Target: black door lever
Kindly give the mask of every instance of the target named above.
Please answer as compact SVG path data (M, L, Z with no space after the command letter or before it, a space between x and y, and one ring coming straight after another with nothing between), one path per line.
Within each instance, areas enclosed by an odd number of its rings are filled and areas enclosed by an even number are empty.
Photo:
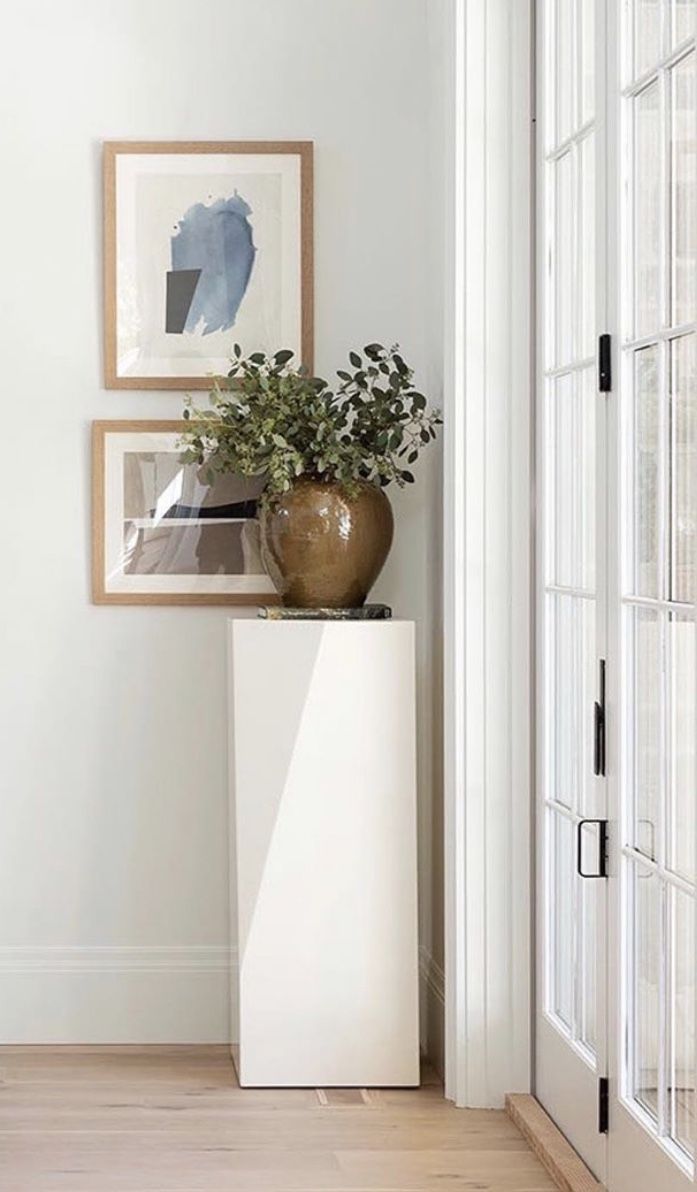
M606 771L606 696L605 691L606 687L605 660L600 658L599 667L599 699L594 702L594 775L599 776L604 776Z

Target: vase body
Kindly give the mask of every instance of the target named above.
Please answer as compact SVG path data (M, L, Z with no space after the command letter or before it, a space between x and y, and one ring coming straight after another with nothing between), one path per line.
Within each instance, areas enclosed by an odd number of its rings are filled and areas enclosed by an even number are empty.
M290 490L260 511L262 557L285 606L302 608L353 608L362 606L388 555L393 535L393 518L390 503L383 490L369 483L361 483L357 495L349 496L340 484L301 478Z

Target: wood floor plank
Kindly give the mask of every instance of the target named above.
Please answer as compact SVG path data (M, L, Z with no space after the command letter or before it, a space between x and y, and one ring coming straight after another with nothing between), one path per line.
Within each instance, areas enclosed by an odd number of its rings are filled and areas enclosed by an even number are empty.
M420 1090L241 1090L226 1051L219 1048L0 1048L0 1187L11 1192L432 1192L440 1187L459 1192L550 1192L555 1186L513 1123L502 1111L459 1111L446 1101L431 1072Z

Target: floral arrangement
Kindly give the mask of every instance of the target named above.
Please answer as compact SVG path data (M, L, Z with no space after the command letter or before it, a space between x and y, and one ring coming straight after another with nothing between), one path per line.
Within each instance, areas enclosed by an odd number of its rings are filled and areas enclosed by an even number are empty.
M258 351L244 358L239 345L234 345L232 363L227 378L215 380L207 408L197 408L188 397L183 416L190 425L182 439L186 461L206 465L210 472L229 472L265 478L264 501L287 492L300 477L338 483L353 493L362 481L384 486L394 482L401 486L413 482L412 466L423 447L435 438L441 419L438 411L429 410L426 397L413 386L413 372L400 353L398 344L388 349L375 342L349 354L350 369L337 371L337 382L332 388L325 380L293 365L293 352L283 349L270 357Z

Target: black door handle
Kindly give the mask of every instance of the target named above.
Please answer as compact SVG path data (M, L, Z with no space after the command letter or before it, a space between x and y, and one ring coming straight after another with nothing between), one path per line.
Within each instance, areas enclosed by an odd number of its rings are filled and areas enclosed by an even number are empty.
M578 875L585 879L598 879L607 877L607 837L608 821L604 819L581 819L577 825L577 846L576 867ZM598 872L584 872L582 861L582 838L583 828L587 825L597 825L599 830L598 845Z

